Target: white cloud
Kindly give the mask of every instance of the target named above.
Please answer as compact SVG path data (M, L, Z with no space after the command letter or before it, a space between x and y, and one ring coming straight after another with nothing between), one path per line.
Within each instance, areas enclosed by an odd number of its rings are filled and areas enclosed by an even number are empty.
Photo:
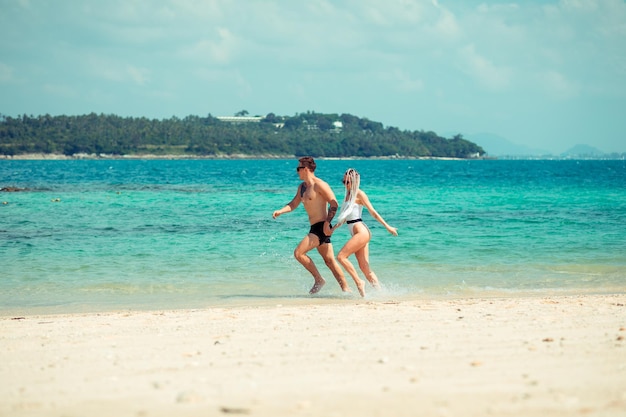
M18 2L17 2L19 6L25 9L31 9L32 7L31 1L29 0L18 0Z
M86 67L91 75L101 80L112 82L137 85L141 86L146 84L150 81L151 70L144 67L130 64L124 61L92 55L86 59Z
M228 69L202 67L204 68L198 68L193 71L192 72L197 79L198 84L197 89L211 89L211 86L219 86L220 89L224 88L240 97L245 97L251 94L252 88L250 84L240 71Z
M434 9L431 0L390 0L383 2L379 0L348 0L350 1L341 2L338 8L351 11L354 15L358 17L358 21L363 22L368 26L372 24L383 27L394 27L424 24L428 20L430 12L429 9Z
M183 56L204 62L223 64L228 64L232 61L233 57L237 55L239 47L239 42L235 36L226 28L220 27L215 30L215 37L212 39L201 39L197 41L189 47L183 49Z
M560 0L560 6L564 9L571 9L584 12L592 12L598 9L599 0Z
M446 10L442 10L442 12L435 26L436 33L447 39L455 39L459 37L461 30L454 15L450 12Z
M130 65L126 67L126 74L128 75L128 79L132 80L135 84L140 85L144 85L149 81L150 77L150 70Z
M537 37L541 36L545 38L543 48L552 54L552 62L543 69L560 73L566 82L555 81L555 85L561 85L560 92L589 93L597 95L626 97L626 15L626 3L622 0L562 0L559 4L544 8L545 14L537 33ZM559 36L550 38L550 29Z
M568 79L565 75L556 71L548 70L537 75L539 83L543 88L551 96L558 99L569 99L578 96L580 92L580 87Z
M493 91L505 90L509 85L512 72L509 68L502 66L498 66L486 58L477 53L473 44L470 44L461 49L460 53L462 69L470 75L482 85Z
M424 87L424 82L420 79L416 79L411 76L408 72L404 70L396 69L389 73L383 75L383 79L387 80L391 84L392 88L398 91L405 93L410 93L422 91Z
M405 124L401 128L431 128L403 112L422 105L426 96L435 98L436 106L426 106L420 111L429 112L427 122L453 126L463 133L464 125L488 131L497 120L488 110L495 100L526 114L556 103L562 109L604 100L621 105L626 96L626 2L622 0L482 0L478 2L459 0L320 0L298 1L274 0L110 0L56 0L52 3L28 0L7 0L0 16L0 104L8 113L48 111L89 107L97 111L108 102L108 111L135 114L194 112L196 108L217 114L251 107L262 113L268 104L289 113L308 109L342 111L363 110L368 117L388 124L395 118ZM43 86L54 98L79 92L72 100L34 100L30 95L35 86ZM158 106L149 107L146 97L158 94L163 97ZM10 85L26 79L30 88ZM515 135L533 136L513 128ZM15 92L22 100L6 99ZM101 95L88 97L88 90Z
M0 63L0 82L7 83L13 80L13 68L1 62Z
M43 91L54 96L64 98L74 98L78 97L76 89L70 85L59 83L47 83L43 85Z

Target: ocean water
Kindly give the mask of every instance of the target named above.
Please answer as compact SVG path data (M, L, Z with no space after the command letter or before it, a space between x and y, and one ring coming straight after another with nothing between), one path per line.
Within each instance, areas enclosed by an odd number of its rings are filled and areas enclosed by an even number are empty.
M271 213L291 200L299 183L295 160L128 160L0 161L0 187L17 186L29 191L0 193L0 314L177 308L267 304L338 302L360 299L350 276L346 275L355 293L345 296L315 250L310 253L328 283L315 297L307 294L314 280L293 257L293 249L309 229L304 207L273 220ZM351 166L361 173L362 185L378 212L400 233L394 238L364 210L364 220L374 234L370 246L371 264L383 286L379 292L367 287L367 300L443 297L478 297L626 292L626 165L625 161L391 160L319 160L316 174L332 186L340 202L343 198L342 173ZM346 226L332 235L335 254L349 237Z

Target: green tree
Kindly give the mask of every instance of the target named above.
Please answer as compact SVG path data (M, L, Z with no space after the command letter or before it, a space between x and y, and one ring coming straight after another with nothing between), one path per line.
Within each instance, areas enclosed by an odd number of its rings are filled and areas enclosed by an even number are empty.
M325 114L309 111L291 116L279 116L269 112L262 123L233 123L223 122L209 114L205 117L190 115L182 119L175 116L162 120L90 113L79 116L33 116L23 115L16 117L0 115L0 154L11 155L36 152L72 155L78 153L134 154L139 153L210 155L240 153L252 155L266 154L341 157L357 156L362 157L397 155L410 157L417 156L443 156L465 158L485 153L483 149L459 135L447 140L433 132L415 131L402 131L394 127L385 127L380 123L348 114ZM334 124L338 120L343 126L341 130L334 129Z

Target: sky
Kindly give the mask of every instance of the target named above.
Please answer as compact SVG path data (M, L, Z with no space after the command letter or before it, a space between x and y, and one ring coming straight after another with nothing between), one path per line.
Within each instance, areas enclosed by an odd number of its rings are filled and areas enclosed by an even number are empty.
M448 138L457 133L469 138L484 134L495 135L513 143L559 154L578 144L589 144L605 152L626 152L626 0L482 0L305 0L0 0L0 113L4 116L109 114L160 119L193 115L229 116L244 110L251 115L273 114L287 116L308 112L350 114L404 130L432 131Z

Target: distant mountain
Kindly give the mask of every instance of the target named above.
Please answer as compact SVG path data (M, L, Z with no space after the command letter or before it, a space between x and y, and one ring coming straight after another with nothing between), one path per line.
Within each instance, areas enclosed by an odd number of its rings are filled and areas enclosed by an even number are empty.
M529 158L570 159L596 159L617 158L622 159L626 157L626 153L607 153L595 147L585 144L580 144L576 145L564 152L559 154L543 149L529 147L511 142L504 138L495 134L489 133L478 133L474 134L462 134L463 138L472 142L483 148L487 153L491 157L519 159ZM455 135L445 134L449 138Z
M564 152L559 156L564 157L583 156L587 157L595 157L604 156L606 153L592 146L584 144L578 144Z
M531 156L550 155L551 152L543 149L533 148L511 142L500 136L489 133L479 133L475 134L462 135L464 138L473 142L480 146L491 156Z

